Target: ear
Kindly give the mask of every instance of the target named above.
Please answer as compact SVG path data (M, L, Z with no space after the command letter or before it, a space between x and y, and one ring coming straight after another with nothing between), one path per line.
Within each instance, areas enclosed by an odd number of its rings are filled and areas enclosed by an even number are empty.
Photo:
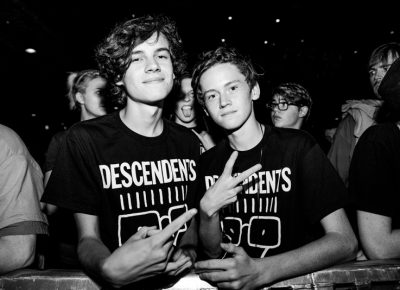
M254 102L256 100L259 99L260 95L260 88L258 82L256 82L256 83L252 89L251 92L251 97Z
M308 113L309 112L309 108L307 106L304 106L300 107L299 113L299 117L300 117L304 118Z
M75 98L78 103L82 105L85 103L83 94L79 92L78 91L75 95Z

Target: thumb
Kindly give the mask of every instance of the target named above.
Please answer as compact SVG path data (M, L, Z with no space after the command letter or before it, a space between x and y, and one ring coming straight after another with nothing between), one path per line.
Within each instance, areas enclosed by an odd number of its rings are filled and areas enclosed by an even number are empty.
M221 243L220 245L222 249L228 253L235 255L238 255L243 253L245 251L240 247L238 247L231 243Z

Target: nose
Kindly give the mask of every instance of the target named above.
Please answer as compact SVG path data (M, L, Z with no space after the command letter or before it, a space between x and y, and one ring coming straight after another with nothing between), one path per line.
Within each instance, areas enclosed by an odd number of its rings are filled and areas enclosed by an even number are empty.
M223 108L231 104L231 101L228 95L229 94L223 93L220 96L219 100L220 102L220 108Z
M151 72L160 71L160 67L157 61L153 58L148 58L146 62L146 72Z

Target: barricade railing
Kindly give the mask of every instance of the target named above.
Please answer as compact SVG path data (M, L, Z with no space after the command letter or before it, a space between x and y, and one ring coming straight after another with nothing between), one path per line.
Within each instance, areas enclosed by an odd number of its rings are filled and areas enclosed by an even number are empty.
M372 260L356 262L346 263L308 274L277 282L262 289L278 290L289 289L364 289L377 289L381 290L392 289L400 290L400 260ZM83 272L79 270L48 269L44 270L22 269L0 276L0 290L24 289L47 290L52 289L65 290L70 289L81 290L98 290L102 288L97 284ZM195 274L188 274L171 287L164 289L173 290L196 290L217 289L201 279Z

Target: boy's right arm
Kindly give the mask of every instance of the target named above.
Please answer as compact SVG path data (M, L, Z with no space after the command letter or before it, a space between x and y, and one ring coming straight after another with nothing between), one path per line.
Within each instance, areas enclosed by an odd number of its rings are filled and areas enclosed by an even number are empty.
M86 270L95 276L103 279L109 283L114 287L119 287L147 278L166 272L173 249L172 242L173 244L172 235L177 231L196 214L196 210L194 209L186 212L172 222L162 230L156 230L153 228L142 227L137 233L132 236L120 247L111 253L100 239L99 224L98 216L89 215L80 213L75 213L75 218L77 223L79 239L78 248L78 254L80 261Z
M200 219L199 236L204 248L205 254L212 258L220 256L222 249L219 247L222 240L222 234L220 226L220 210L230 204L235 202L237 199L237 195L243 190L242 182L254 173L261 169L261 165L257 164L236 176L232 176L232 170L239 152L234 151L226 163L223 172L216 182L207 190L200 202Z

